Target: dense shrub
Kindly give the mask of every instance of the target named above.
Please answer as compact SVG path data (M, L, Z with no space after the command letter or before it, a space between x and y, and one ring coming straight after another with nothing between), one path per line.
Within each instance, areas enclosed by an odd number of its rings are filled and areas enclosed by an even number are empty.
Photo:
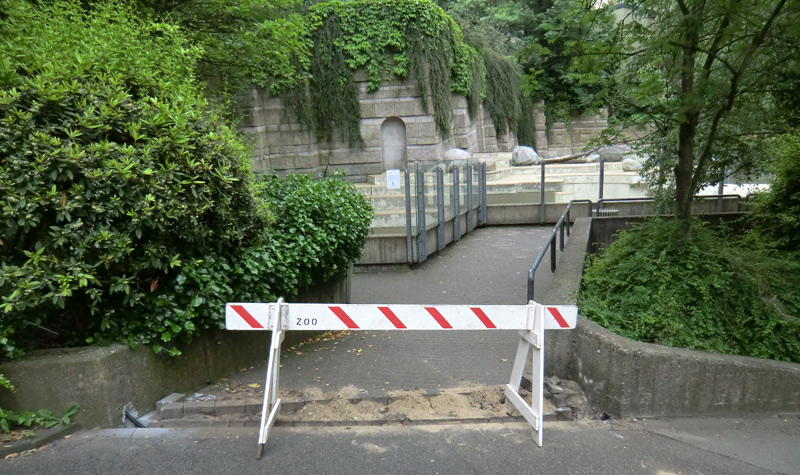
M730 237L721 236L699 222L694 222L691 234L687 235L682 223L672 220L653 220L620 235L602 257L591 260L585 273L579 301L582 314L621 335L636 340L673 346L800 362L800 294L800 263L771 257L766 253L741 246Z
M757 226L753 234L762 238L762 244L783 251L793 253L800 258L800 135L786 135L770 140L769 146L767 153L772 159L772 170L775 178L770 190L756 195L754 215Z
M328 281L361 257L373 214L372 209L364 196L357 192L354 185L337 176L318 180L306 175L291 175L283 180L274 177L266 177L256 185L256 197L269 214L271 224L255 244L239 248L235 253L221 254L213 253L184 261L177 273L166 282L162 290L148 295L149 314L126 319L126 333L138 335L150 341L170 342L170 352L177 353L173 341L178 336L190 336L196 328L224 327L223 305L230 301L275 301L279 296L291 300L297 293L315 283Z
M230 128L210 110L194 78L194 63L198 54L172 25L141 22L124 4L98 1L88 13L78 2L59 2L39 8L25 1L12 1L0 21L0 255L0 356L14 356L25 347L61 346L115 340L131 344L158 341L176 354L175 344L204 328L221 325L223 304L230 300L265 300L296 293L297 288L325 279L359 256L371 217L371 209L351 185L339 179L314 181L309 178L291 178L284 183L272 178L257 187L260 198L254 198L248 151Z

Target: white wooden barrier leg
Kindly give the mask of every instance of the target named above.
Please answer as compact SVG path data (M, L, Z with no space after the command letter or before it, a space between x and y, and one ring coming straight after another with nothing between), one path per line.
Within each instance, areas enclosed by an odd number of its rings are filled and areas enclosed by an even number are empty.
M533 430L534 440L542 447L543 399L543 357L544 335L544 307L536 304L529 306L530 317L529 330L520 330L520 340L509 383L505 389L505 396L530 424ZM519 389L528 354L532 349L532 400L530 406L519 393Z
M270 348L264 392L257 453L257 459L261 459L266 442L280 410L281 400L277 397L278 393L279 370L280 366L280 352L281 344L284 338L284 327L282 307L284 306L283 299L279 299L277 303L271 306L272 331Z

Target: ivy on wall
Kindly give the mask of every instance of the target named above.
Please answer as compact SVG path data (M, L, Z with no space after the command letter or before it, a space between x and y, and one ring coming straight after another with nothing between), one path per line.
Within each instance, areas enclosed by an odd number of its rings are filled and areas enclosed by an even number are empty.
M531 100L523 98L521 91L521 71L516 63L487 50L480 51L462 41L461 31L449 15L430 0L358 0L349 2L335 1L316 4L310 7L306 17L307 35L313 45L307 80L283 91L285 99L301 123L316 134L320 140L331 141L338 137L351 145L363 143L360 131L360 108L355 72L362 69L367 74L367 92L376 92L387 77L414 78L424 112L433 114L438 133L443 139L450 138L452 117L451 93L458 93L468 98L470 117L486 102L497 132L504 135L510 129L529 145L535 145Z

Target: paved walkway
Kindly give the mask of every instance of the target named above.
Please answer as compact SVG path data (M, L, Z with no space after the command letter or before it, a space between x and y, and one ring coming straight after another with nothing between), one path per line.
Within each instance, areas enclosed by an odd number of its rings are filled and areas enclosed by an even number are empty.
M459 387L469 383L489 385L507 383L518 339L516 331L357 331L344 338L302 346L292 350L284 348L280 384L282 390L317 388L324 392L336 391L348 386L360 388L363 397L385 397L390 391L421 389L432 392L445 388ZM482 227L413 270L375 273L354 273L352 284L352 303L469 304L525 304L527 272L542 245L550 235L552 228L535 226ZM263 383L266 367L265 363L230 376L227 383L237 387ZM197 391L204 394L225 394L213 385ZM541 285L546 285L549 270L543 273Z

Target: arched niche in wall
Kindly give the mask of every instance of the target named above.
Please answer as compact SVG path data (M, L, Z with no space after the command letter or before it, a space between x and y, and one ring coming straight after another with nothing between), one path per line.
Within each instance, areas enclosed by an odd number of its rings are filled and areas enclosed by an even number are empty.
M407 166L407 154L406 127L404 122L399 117L388 117L382 124L381 128L382 150L382 159L384 169L405 169Z

